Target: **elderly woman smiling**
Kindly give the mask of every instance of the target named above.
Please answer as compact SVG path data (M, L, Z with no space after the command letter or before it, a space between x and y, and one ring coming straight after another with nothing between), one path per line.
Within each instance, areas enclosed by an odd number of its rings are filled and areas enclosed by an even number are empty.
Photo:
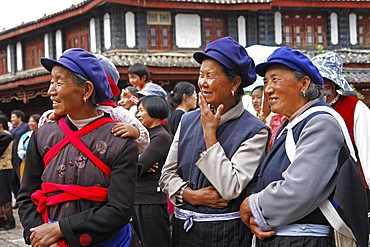
M259 75L264 76L265 94L273 112L286 116L288 119L279 130L271 150L262 164L255 193L245 199L240 208L240 213L244 222L251 227L253 233L258 237L256 246L309 246L322 247L335 246L331 227L328 221L319 208L320 205L334 194L334 199L342 197L348 198L349 194L360 194L360 201L350 202L356 206L356 210L349 211L345 208L341 208L349 218L356 219L356 224L363 226L362 233L354 232L361 247L367 241L366 202L361 200L365 195L365 190L361 191L361 179L359 171L355 172L350 183L359 184L359 191L352 191L347 188L346 194L338 194L336 183L338 176L337 170L349 156L342 129L332 113L328 114L330 108L324 101L321 90L323 84L323 80L318 70L306 56L287 47L283 47L274 51L267 61L256 66L256 71ZM307 110L308 112L321 105L321 110L309 114L305 119L301 117ZM298 123L294 127L286 128L287 124L292 123L296 118ZM296 146L292 146L288 141L293 139ZM295 150L295 156L287 155Z
M128 223L133 211L134 199L137 171L138 148L131 138L124 138L112 135L111 130L115 124L109 115L96 111L95 104L109 100L112 95L106 75L100 63L96 57L83 49L75 48L65 51L58 61L42 57L41 63L51 74L52 78L48 92L53 103L53 107L56 115L67 115L56 122L47 123L34 132L29 143L22 187L18 198L20 219L24 228L24 236L27 243L37 246L129 246L131 236L131 229Z
M208 44L204 52L194 52L194 59L201 64L198 85L200 90L199 97L199 109L183 115L178 129L176 133L165 164L162 170L160 185L169 196L170 200L176 206L172 240L173 246L249 246L250 233L240 220L239 209L240 203L247 195L247 185L251 182L261 161L265 156L269 132L268 127L244 109L240 97L243 93L243 87L252 84L256 78L253 61L242 46L230 37L225 37Z

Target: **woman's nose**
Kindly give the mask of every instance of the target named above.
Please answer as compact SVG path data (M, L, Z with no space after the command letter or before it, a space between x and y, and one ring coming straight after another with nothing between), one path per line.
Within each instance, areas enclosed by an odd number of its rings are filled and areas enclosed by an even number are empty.
M47 93L49 94L47 95L51 95L55 93L55 91L54 84L52 83L50 83Z
M208 85L208 80L204 77L200 78L198 78L198 85L200 88L203 87L207 87Z

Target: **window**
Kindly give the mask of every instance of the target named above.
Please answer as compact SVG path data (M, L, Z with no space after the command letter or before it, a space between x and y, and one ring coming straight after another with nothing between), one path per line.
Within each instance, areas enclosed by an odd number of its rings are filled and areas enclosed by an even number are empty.
M202 15L203 23L203 45L205 46L210 43L222 37L226 36L226 27L224 14L217 13L207 14L209 13Z
M4 46L0 46L0 75L5 74L7 74L7 58L6 60L7 54L7 49L5 45Z
M358 45L362 47L369 47L370 45L370 13L358 13L357 25L358 27Z
M299 12L285 12L283 16L284 16L283 25L284 25L283 32L284 44L292 46L310 46L314 47L320 44L326 47L326 17L324 13L318 12L305 12L301 11Z
M162 12L158 11L158 12L149 11L147 14L148 34L148 39L149 41L148 46L150 50L172 50L172 33L171 16L171 12Z
M41 66L39 61L40 57L44 57L43 50L44 52L43 46L44 48L44 38L43 34L38 36L32 37L27 39L24 43L25 47L25 66L26 66L25 70L31 69L34 68L39 67Z
M66 27L66 40L65 45L66 43L66 49L73 48L81 48L86 50L89 51L89 44L88 40L89 32L89 23L88 21L84 21L77 24L69 25L71 26Z

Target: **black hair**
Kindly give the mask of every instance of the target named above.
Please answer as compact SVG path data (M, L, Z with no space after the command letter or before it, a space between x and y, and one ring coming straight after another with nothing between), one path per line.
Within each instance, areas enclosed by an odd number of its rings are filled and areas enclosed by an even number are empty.
M143 64L139 63L133 64L135 65L130 66L127 73L130 74L135 74L139 76L141 79L145 74L146 78L146 82L150 81L149 80L149 70L147 66Z
M196 87L192 84L186 81L181 81L183 82L178 82L175 86L173 91L170 92L171 97L168 97L168 103L174 108L182 103L183 95L184 94L188 96L189 97L193 95L196 90Z
M14 114L19 118L20 117L24 123L25 119L25 115L23 111L19 110L14 110L10 113L13 114Z
M155 118L162 120L166 118L170 112L170 107L167 101L162 97L154 95L149 95L141 98L138 103L138 108L141 104L143 107L148 113L150 117Z
M29 118L29 119L33 118L37 124L38 122L39 124L40 115L41 114L32 114Z
M0 115L0 122L5 130L9 130L8 125L8 121L6 117L2 115Z

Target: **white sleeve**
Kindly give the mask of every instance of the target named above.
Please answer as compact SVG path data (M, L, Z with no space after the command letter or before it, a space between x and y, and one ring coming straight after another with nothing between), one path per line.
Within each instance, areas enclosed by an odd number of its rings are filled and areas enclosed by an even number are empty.
M19 141L19 143L17 149L17 153L19 157L19 158L23 160L24 158L24 156L26 152L24 149L23 138L21 137Z
M128 110L120 106L114 107L103 105L98 104L96 108L96 109L110 114L111 117L114 121L122 123L127 123L135 127L139 130L140 134L140 136L134 140L138 145L139 151L140 153L148 146L150 141L149 134L148 130L141 124L139 120L131 115Z
M359 160L360 158L362 168L368 185L370 185L370 126L369 128L370 120L370 110L362 101L358 101L356 105L354 116L354 127L353 127L355 143L358 150Z

